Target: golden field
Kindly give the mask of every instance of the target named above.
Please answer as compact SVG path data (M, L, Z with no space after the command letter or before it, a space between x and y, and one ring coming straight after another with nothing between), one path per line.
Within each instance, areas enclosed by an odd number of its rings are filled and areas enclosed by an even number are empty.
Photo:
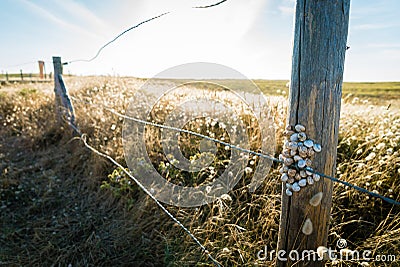
M117 168L105 159L91 153L66 125L61 126L55 121L53 84L49 83L6 86L0 90L0 266L125 266L213 266L206 256L185 232L158 208L155 203ZM400 83L349 83L344 85L338 148L337 178L400 201ZM197 208L180 208L167 205L168 210L188 228L223 266L272 266L274 261L257 261L257 252L266 247L270 250L275 250L278 236L281 186L278 167L275 163L261 186L252 194L246 189L252 172L247 174L226 197ZM399 266L400 250L400 208L341 185L335 185L328 246L334 247L338 239L347 239L348 249L360 251L370 250L375 255L397 256L396 261L337 260L328 262L326 266ZM77 124L91 146L111 156L126 167L121 137L124 120L101 107L107 107L124 114L130 101L147 102L146 97L132 99L133 94L145 83L145 79L121 77L68 77L65 81L74 100ZM147 136L155 144L148 147L154 167L165 177L176 183L195 185L214 178L228 156L222 152L212 166L194 174L185 173L168 166L166 157L160 156L157 135ZM288 90L285 86L287 81L254 81L267 96L274 122L276 141L275 158L279 155L286 116ZM199 156L199 139L182 136L182 145L188 158ZM196 129L199 125L188 125L190 129ZM167 111L159 109L160 115Z

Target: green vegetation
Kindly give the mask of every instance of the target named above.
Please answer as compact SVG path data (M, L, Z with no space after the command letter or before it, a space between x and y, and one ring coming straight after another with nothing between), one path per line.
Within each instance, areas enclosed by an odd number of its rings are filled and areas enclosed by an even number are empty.
M19 92L18 90L18 94L20 94L22 96L26 97L37 93L37 90L34 88L25 88L21 89Z
M357 97L368 98L377 98L389 100L390 99L400 99L400 82L372 82L370 83L365 82L361 83L344 83L343 90L343 96L351 94Z
M387 100L396 99L400 99L400 82L345 82L343 85L342 92L343 98L351 94L353 97L366 98L378 98ZM284 94L288 94L289 91L286 85L289 82L286 80L255 80L256 85L260 88L261 91L267 95L280 95Z

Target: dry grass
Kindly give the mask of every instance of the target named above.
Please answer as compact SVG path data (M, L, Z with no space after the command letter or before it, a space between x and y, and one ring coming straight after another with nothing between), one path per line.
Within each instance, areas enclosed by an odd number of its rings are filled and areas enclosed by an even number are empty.
M0 94L0 174L0 265L15 266L120 266L207 266L211 265L207 258L184 232L175 224L142 192L107 161L94 155L84 148L79 140L73 137L71 131L58 126L54 121L52 88L49 84L45 91L25 89L22 93ZM271 266L273 262L258 262L256 253L266 245L270 251L276 247L280 205L280 183L277 183L278 172L274 165L261 187L252 195L245 187L251 177L246 176L226 197L199 208L180 208L168 206L169 210L185 225L191 230L223 266ZM400 184L400 111L377 105L371 106L348 97L343 104L340 137L338 149L338 176L342 179L399 200ZM395 207L349 188L337 185L334 190L333 206L329 243L332 248L340 237L346 239L350 249L371 250L375 254L396 255L398 261L400 248L400 222L399 207ZM121 137L123 120L102 109L79 102L74 102L80 130L88 135L89 143L125 164ZM97 77L67 78L66 83L75 97L124 112L129 97L145 81L131 78ZM273 107L278 144L286 115L285 98L276 98ZM327 263L336 266L360 266L361 261L339 261ZM169 175L174 171L184 183L188 176L171 169L163 168L164 175ZM188 138L182 138L188 154L196 154L199 150L190 147ZM397 266L398 262L370 262L370 266ZM154 164L158 167L167 159L154 156ZM201 183L200 174L189 178ZM217 169L223 166L216 164Z

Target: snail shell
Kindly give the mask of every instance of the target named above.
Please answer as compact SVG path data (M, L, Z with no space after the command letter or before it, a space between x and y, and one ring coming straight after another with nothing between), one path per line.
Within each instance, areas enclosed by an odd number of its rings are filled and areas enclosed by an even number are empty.
M300 170L300 176L303 178L307 177L306 171L304 170Z
M289 148L289 143L290 143L287 139L284 143L284 148Z
M312 164L312 160L308 158L305 159L306 166L310 167Z
M302 227L302 230L303 234L308 235L312 234L313 230L313 226L312 221L308 218L307 218Z
M305 132L305 126L304 126L300 124L296 124L298 125L295 125L295 130L298 132Z
M288 173L283 173L281 176L281 181L283 182L287 182L289 178L290 177L286 174Z
M300 191L301 188L297 182L294 182L292 185L292 189L295 193L296 192Z
M294 194L292 192L288 187L285 192L287 196L291 196Z
M310 199L309 204L315 207L320 205L320 204L322 200L323 194L322 192L319 192L316 194Z
M298 149L299 153L302 152L307 154L308 148L304 146L299 146Z
M308 168L307 170L306 168L306 174L310 176L312 176L314 173L310 170L314 170L312 168Z
M295 177L295 176L297 172L295 169L289 169L288 172L287 171L289 177Z
M309 157L313 157L315 154L315 152L313 148L309 148L307 152L307 154Z
M289 137L296 132L293 131L291 130L286 130L283 132L284 136Z
M302 179L298 181L299 186L304 187L307 185L307 180L306 179Z
M287 131L292 131L293 129L294 128L290 125L287 125L285 129Z
M304 141L304 146L306 146L308 148L312 148L314 144L315 143L311 140L309 139Z
M288 181L287 182L291 184L292 184L296 181L295 180L293 177L289 177Z
M296 133L292 134L290 137L290 141L295 142L299 141L298 140L298 134Z
M303 146L304 145L303 142L297 142L298 147L299 146Z
M307 176L307 183L310 185L314 184L314 180L312 176Z
M288 144L288 148L292 150L297 150L298 148L298 144L295 142L289 142Z
M320 180L320 175L315 173L313 175L314 182L315 180L316 182Z
M299 160L303 160L303 158L301 156L297 155L296 154L293 158L295 162L298 162Z
M300 159L297 163L297 166L300 168L304 168L306 165L306 160L301 159L301 161Z
M298 181L302 179L302 178L299 173L296 173L295 178L296 181Z
M301 142L306 140L307 139L307 135L303 132L299 132L297 136L298 136L298 140L301 141Z
M279 172L282 174L284 173L288 173L287 172L289 168L286 166L282 166L284 167L280 168Z
M294 162L295 161L291 158L285 158L284 160L284 164L287 166L289 166L293 164Z
M297 153L297 151L295 150L290 150L290 154L292 157L296 155Z
M322 148L320 144L314 143L313 148L315 151L316 152L321 152Z
M302 158L306 158L308 155L308 153L303 151L300 151L299 154Z
M286 149L282 151L282 155L285 157L290 157L291 155L290 154L290 150L288 149Z

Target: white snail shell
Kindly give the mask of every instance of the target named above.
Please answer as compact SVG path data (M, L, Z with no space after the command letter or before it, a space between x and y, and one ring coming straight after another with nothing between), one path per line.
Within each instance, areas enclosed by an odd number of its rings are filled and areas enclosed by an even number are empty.
M297 162L301 160L303 160L303 158L301 156L297 155L296 154L293 158L295 162Z
M310 205L315 207L320 205L323 195L323 193L321 192L319 192L313 196L310 200L309 203Z
M307 184L307 180L305 179L300 179L302 180L298 181L299 186L301 187L305 187Z
M298 125L295 125L295 130L298 132L305 132L305 126L304 126L300 124L296 124Z
M286 174L288 173L283 173L281 176L281 181L283 182L287 182L289 178L290 177Z
M306 171L304 170L300 170L300 176L303 178L307 177Z
M316 152L321 152L322 148L320 144L316 144L316 142L313 146L313 148L315 151Z
M298 133L298 140L301 141L305 141L307 139L307 135L303 132L299 132L301 133Z
M306 160L301 159L301 161L300 159L297 163L297 166L300 168L304 168L306 165Z
M292 192L288 187L285 192L287 196L291 196L294 194Z
M295 161L291 158L285 158L284 160L284 164L287 166L289 166L293 164L294 162Z
M313 230L313 226L312 221L308 218L307 218L302 227L302 230L303 234L308 235L312 234Z
M294 182L292 185L292 189L295 193L296 192L300 191L301 188L297 182Z
M315 173L314 172L313 177L314 181L318 182L320 179L320 175Z
M314 174L314 170L311 168L312 162L311 158L318 152L322 150L321 146L310 139L307 139L307 134L305 133L306 127L300 124L298 124L293 127L289 125L287 126L284 132L286 139L282 153L279 155L279 159L285 164L279 171L281 174L281 181L287 185L286 194L291 197L294 192L300 191L303 186L311 185L320 180L320 175ZM313 230L311 221L304 223L312 227L311 228L302 231L310 234ZM297 167L292 167L294 163Z
M289 142L288 144L288 148L292 150L297 150L298 148L298 144L295 142Z
M296 133L292 134L290 137L290 141L295 142L299 141L298 140L298 134Z
M308 139L309 140L305 140L303 144L308 148L312 148L314 144L314 142L312 140Z

